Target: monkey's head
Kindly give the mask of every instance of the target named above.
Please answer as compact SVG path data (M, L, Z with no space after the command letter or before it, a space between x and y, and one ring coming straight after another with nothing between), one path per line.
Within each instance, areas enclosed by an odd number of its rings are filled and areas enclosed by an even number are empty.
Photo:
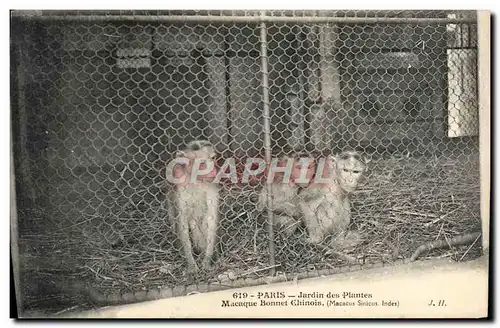
M214 159L216 154L214 145L209 141L207 140L193 140L186 145L185 151L203 151L210 155L211 155Z
M209 141L201 140L196 140L187 144L186 148L177 152L175 155L175 161L173 169L173 175L174 179L181 180L183 185L188 183L205 182L211 181L217 176L216 163L216 155L217 155L213 146Z
M369 158L355 151L345 151L335 156L330 157L338 183L342 189L347 193L353 192L357 189L358 185L364 176L368 168Z

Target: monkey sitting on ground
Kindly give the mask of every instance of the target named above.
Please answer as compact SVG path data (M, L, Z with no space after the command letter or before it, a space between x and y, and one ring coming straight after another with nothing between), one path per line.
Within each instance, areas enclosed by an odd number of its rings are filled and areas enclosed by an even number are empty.
M328 173L328 177L318 177L318 171L321 171L321 165L317 171L314 183L305 188L301 189L298 195L300 211L308 233L307 243L320 244L327 234L331 234L335 238L352 237L347 234L347 229L351 220L351 210L350 206L349 195L356 190L360 181L367 170L368 160L355 151L345 151L338 155L328 157L324 163L324 169L322 172Z
M214 252L219 221L219 186L213 182L216 176L216 170L214 166L215 152L214 147L209 141L201 140L196 140L187 144L185 149L176 153L175 160L170 162L166 169L167 179L173 185L167 196L168 206L168 215L180 241L187 264L188 273L195 273L200 270L194 258L193 251L203 254L202 267L206 272L210 269L212 257Z

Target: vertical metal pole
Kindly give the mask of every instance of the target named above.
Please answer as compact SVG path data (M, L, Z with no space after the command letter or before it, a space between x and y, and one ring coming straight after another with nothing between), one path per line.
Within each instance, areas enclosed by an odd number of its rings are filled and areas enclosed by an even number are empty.
M477 15L478 47L478 91L479 113L479 124L480 128L479 133L480 165L481 204L480 204L482 224L482 240L483 254L487 255L489 251L490 217L490 188L491 184L490 177L490 155L491 145L490 141L491 117L490 96L491 98L490 81L490 22L490 11L478 11Z
M14 284L18 316L21 317L22 313L23 300L22 297L20 279L20 264L19 249L18 238L19 240L18 226L17 203L16 198L15 177L12 139L11 135L10 156L11 156L10 165L10 246L13 272Z
M22 298L24 294L21 292L20 271L19 240L17 202L15 171L15 163L20 163L20 171L24 172L21 176L22 183L26 183L26 176L30 169L27 165L29 157L26 150L27 122L24 100L24 74L22 74L20 53L21 55L21 48L18 43L18 39L12 34L11 62L11 66L16 71L11 75L10 84L13 93L12 98L11 132L10 135L10 256L12 260L12 267L18 318L22 316L24 303ZM14 135L16 132L19 137L20 147L16 148L21 151L21 160L14 161ZM22 33L24 26L15 20L13 22L13 29ZM17 123L18 129L14 128ZM29 191L34 191L31 187Z
M267 40L267 30L265 22L261 22L260 26L261 50L262 81L263 101L263 113L264 137L265 161L269 168L271 161L271 142L269 96L268 71ZM274 235L273 222L274 224L273 214L271 210L272 200L271 195L272 189L272 185L266 182L265 188L267 192L268 218L268 228L269 248L270 264L272 267L269 274L274 275L275 271L274 264L275 266L275 250ZM261 16L265 16L265 11L261 11Z

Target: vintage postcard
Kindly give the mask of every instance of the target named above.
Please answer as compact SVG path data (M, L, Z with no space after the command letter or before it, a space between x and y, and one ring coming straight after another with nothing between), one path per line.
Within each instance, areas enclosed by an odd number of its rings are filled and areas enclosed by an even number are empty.
M489 317L490 125L490 12L462 10L15 10L11 14L11 252L16 305L19 318L482 318Z

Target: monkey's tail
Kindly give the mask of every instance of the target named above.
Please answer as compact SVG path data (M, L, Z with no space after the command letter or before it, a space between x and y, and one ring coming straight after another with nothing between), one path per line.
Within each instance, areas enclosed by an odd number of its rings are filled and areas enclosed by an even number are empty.
M448 240L439 240L431 242L426 243L420 246L415 250L410 259L410 263L414 261L424 252L430 250L442 248L449 246L450 247L460 245L466 245L477 240L481 236L481 232L474 232L476 233L471 233L457 236L452 238Z

